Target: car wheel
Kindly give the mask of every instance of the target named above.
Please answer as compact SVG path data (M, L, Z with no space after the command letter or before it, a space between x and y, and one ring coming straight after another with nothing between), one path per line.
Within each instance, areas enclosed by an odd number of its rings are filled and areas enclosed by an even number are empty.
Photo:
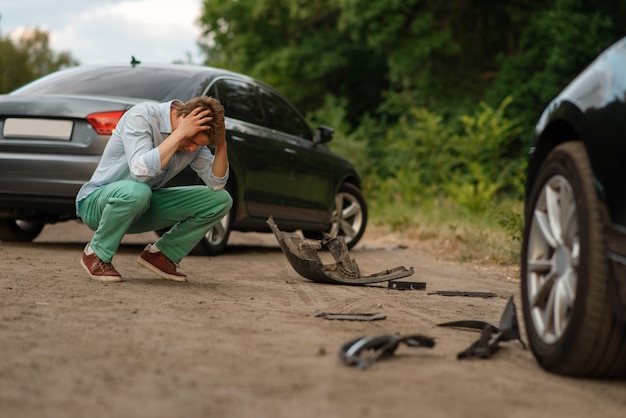
M626 374L626 337L624 324L616 320L609 298L609 267L603 235L604 204L599 201L586 151L581 142L568 142L555 148L544 161L528 197L522 249L522 307L529 341L534 355L542 367L551 372L575 376L620 376Z
M331 218L331 222L329 228L325 233L334 238L342 235L348 248L353 248L359 241L362 237L365 231L367 220L367 205L360 189L353 184L345 183L340 188L335 198L335 203ZM313 239L320 239L324 237L324 232L316 231L305 231L303 236Z
M22 220L24 219L16 219L11 218L7 219L0 219L0 241L13 242L29 242L35 239L41 232L45 224L41 222Z
M13 242L29 242L35 239L42 231L45 225L44 223L35 221L16 219L0 219L0 241Z

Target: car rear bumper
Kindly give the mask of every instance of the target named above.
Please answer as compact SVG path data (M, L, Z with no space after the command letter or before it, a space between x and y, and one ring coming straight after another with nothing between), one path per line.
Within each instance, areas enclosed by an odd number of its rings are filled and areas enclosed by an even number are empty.
M74 197L42 196L12 194L0 193L0 218L32 219L47 223L49 223L76 218Z
M101 156L91 156L36 154L5 152L0 152L0 217L8 217L25 219L32 218L69 219L76 216L74 200L79 189L91 176Z

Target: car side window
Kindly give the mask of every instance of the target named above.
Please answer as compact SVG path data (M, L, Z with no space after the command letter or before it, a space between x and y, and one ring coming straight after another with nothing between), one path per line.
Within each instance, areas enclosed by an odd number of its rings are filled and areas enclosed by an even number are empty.
M306 122L295 109L279 96L265 89L260 89L260 97L270 128L309 140L313 137L312 136L310 128Z
M219 100L218 94L217 91L217 87L215 83L213 84L212 84L205 94L206 96L215 98Z
M210 91L213 92L217 91L217 96L224 108L225 112L225 116L260 125L266 125L264 115L255 92L255 87L248 83L236 80L224 79L217 81Z

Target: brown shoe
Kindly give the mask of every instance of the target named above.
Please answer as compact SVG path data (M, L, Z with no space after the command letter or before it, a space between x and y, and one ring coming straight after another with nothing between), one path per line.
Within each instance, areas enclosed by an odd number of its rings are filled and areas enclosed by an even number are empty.
M121 282L122 278L118 271L114 268L112 264L103 262L95 253L89 254L83 253L80 262L81 266L85 269L91 278L97 280L107 282Z
M151 246L149 243L148 245L141 254L138 260L139 264L140 264L164 279L182 282L186 282L187 278L186 274L179 270L179 266L168 258L161 252L152 253L147 249Z

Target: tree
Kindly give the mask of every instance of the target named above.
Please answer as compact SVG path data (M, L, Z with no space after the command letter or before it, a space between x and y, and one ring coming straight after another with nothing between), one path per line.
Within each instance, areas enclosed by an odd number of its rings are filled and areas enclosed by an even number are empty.
M452 0L444 2L433 0L320 0L313 2L298 0L205 0L200 21L206 38L201 43L208 58L207 63L247 73L277 86L305 110L311 110L323 104L323 95L329 92L348 103L347 117L354 127L365 114L391 115L393 120L409 106L450 107L477 103L497 71L497 55L514 42L518 32L512 26L507 3L499 0Z
M543 2L535 4L531 11L520 9L513 10L519 25L523 29L516 48L508 54L500 54L500 68L493 84L486 92L486 100L492 104L497 103L507 96L513 96L513 101L508 109L509 114L516 117L526 128L528 143L532 138L533 127L546 105L553 98L604 49L624 35L623 23L626 18L626 1L605 2L598 0L557 0L553 2Z
M322 105L327 94L347 99L347 118L354 125L364 113L371 110L380 100L387 87L387 71L385 57L360 41L352 39L349 32L338 30L338 20L341 10L336 1L324 0L309 2L298 0L205 0L200 20L205 39L200 43L207 57L206 64L222 67L245 73L269 83L285 93L299 107L305 111L311 111Z
M624 35L623 23L626 19L626 0L556 0L552 2L536 0L319 0L205 0L200 20L205 36L203 44L209 63L249 74L266 81L284 91L306 112L314 110L324 103L323 96L330 93L347 105L346 116L353 128L359 125L365 114L394 125L409 108L423 106L453 118L472 111L483 100L495 108L512 96L506 115L520 120L524 131L532 133L532 126L548 101L603 49Z
M63 68L78 65L77 61L67 52L55 53L49 48L49 36L47 32L39 29L35 29L24 32L17 42L13 42L8 36L0 38L0 93L7 93L29 82L54 71Z

